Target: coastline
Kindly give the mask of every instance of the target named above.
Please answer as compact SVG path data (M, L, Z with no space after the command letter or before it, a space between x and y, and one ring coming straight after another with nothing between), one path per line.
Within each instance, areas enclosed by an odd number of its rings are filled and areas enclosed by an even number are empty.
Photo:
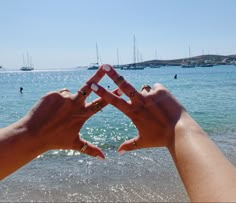
M168 66L180 66L180 67L187 63L191 63L195 67L208 67L224 65L232 65L236 66L236 54L231 54L233 55L201 55L190 57L175 59L167 59L163 60L157 59L148 60L140 62L123 64L121 65L113 64L113 67L117 69L127 70L135 70L139 69L142 70L146 67L154 68L158 68ZM41 69L39 68L28 71L23 71L18 69L12 68L3 68L3 66L0 66L0 73L3 72L3 73L9 71L27 72L48 71L56 71L75 70L80 69L97 70L98 66L91 68L91 69L87 66L63 67L65 68L43 68Z
M142 62L136 63L136 65L147 66L153 65L162 66L182 66L183 62L190 62L196 66L203 67L208 67L204 65L208 65L216 66L221 65L236 65L236 55L201 55L197 56L191 57L177 59L161 60L150 60ZM123 66L129 66L134 64L127 64Z

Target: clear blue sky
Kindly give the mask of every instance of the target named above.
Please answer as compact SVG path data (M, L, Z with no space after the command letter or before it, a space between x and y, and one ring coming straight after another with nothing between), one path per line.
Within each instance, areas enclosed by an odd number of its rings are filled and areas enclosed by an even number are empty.
M120 63L129 63L133 61L133 35L136 35L136 46L143 60L181 58L189 55L189 46L191 50L191 56L203 54L220 54L225 55L232 54L236 54L236 0L0 0L0 64L6 68L10 68L19 69L23 64L22 54L28 51L36 68L60 68L75 67L81 65L88 65L89 63L96 62L96 42L98 45L99 55L103 63L108 63L112 64L117 63L117 48L119 51Z

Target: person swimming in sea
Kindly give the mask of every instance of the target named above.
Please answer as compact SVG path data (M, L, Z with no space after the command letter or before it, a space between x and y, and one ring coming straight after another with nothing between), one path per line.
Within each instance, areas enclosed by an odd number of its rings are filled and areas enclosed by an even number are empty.
M23 87L20 87L20 92L22 95L23 91Z

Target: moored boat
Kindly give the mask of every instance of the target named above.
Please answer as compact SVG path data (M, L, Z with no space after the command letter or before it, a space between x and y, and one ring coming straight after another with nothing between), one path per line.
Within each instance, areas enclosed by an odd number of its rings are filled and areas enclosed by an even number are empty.
M121 66L120 69L123 70L142 70L146 67L145 66L134 64L126 66Z
M195 68L195 65L191 64L189 64L185 63L187 64L182 64L181 67L184 68Z
M149 67L152 68L160 68L162 66L160 65L154 64L150 64Z
M213 67L213 64L207 63L209 64L200 64L199 67Z
M91 63L88 68L88 70L97 70L99 67L99 61L98 48L97 43L96 45L96 56L97 62L95 63Z
M23 56L23 66L19 69L22 71L30 71L34 70L33 64L32 63L32 59L29 55L27 51L26 60L25 62L25 60L24 53Z
M34 68L29 66L23 66L25 67L21 67L20 70L23 71L30 71L34 70Z
M94 64L90 64L90 67L89 65L88 70L97 70L99 68L99 64L97 63L92 63Z

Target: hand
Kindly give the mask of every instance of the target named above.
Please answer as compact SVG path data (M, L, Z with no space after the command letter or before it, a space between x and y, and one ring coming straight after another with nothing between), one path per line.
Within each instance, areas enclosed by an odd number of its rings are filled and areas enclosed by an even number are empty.
M125 142L119 147L118 152L123 153L123 152L142 148L153 147L167 147L173 141L174 137L175 127L181 116L185 111L184 107L177 101L165 87L159 84L155 84L152 89L148 84L142 88L141 92L137 91L133 86L115 71L112 67L108 65L104 65L103 69L107 74L131 100L126 101L110 92L105 89L97 84L92 84L91 88L95 93L101 97L107 102L111 104L117 108L129 117L134 123L138 130L138 136L133 139L129 140Z
M72 94L68 89L63 89L59 91L50 93L41 98L40 100L26 116L24 120L26 121L24 126L27 126L27 130L38 140L42 143L44 143L45 150L56 149L70 149L77 150L86 154L97 157L97 158L104 159L104 155L100 149L80 137L79 132L84 123L93 115L99 111L108 104L101 98L99 98L90 103L86 103L85 100L91 91L89 87L92 82L97 82L104 76L104 72L102 70L98 70L96 74L91 78L86 83L76 94ZM117 94L117 89L112 93Z
M130 118L138 129L138 136L121 144L118 150L119 153L132 150L149 147L167 147L174 161L181 178L190 197L191 201L196 202L203 202L236 201L236 169L227 159L202 129L191 117L184 108L171 94L165 87L159 84L155 84L152 89L149 85L143 86L141 92L138 91L109 65L104 65L103 68L109 76L131 100L127 101L113 94L97 84L92 84L91 89L109 103L115 106Z
M0 180L6 177L39 155L49 150L56 149L68 149L77 150L83 153L96 157L103 160L105 157L101 150L97 146L93 145L80 137L79 132L84 123L93 115L99 111L105 106L107 105L107 102L101 98L96 99L88 104L85 100L91 92L90 86L93 82L97 83L105 74L101 67L86 83L77 93L73 94L67 89L63 89L59 91L49 93L41 98L36 104L23 118L12 124L4 128L0 129L0 163L1 167L0 174ZM118 87L113 93L119 95Z

